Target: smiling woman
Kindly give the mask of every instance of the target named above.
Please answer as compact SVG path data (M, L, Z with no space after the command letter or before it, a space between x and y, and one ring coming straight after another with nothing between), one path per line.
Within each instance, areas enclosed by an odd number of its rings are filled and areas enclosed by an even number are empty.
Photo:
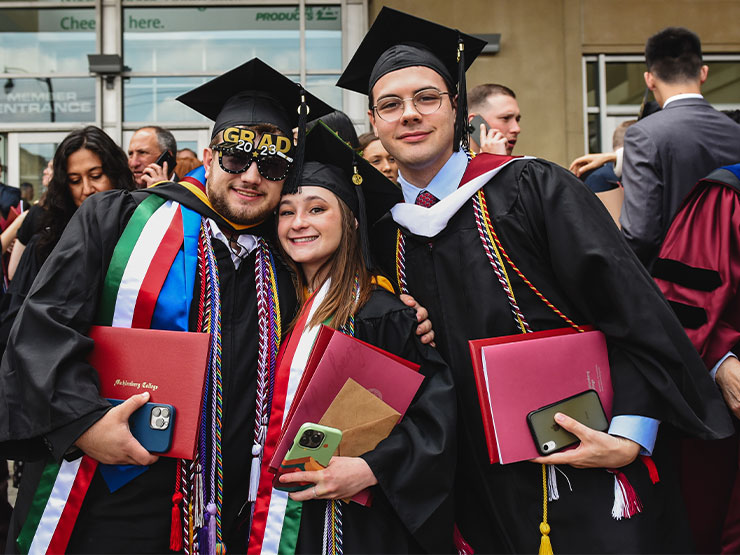
M291 493L284 511L276 515L275 504L263 498L285 499L286 493L266 487L256 505L254 518L282 531L279 548L300 553L319 553L325 541L341 540L344 553L451 552L453 531L450 491L454 462L455 399L450 370L432 347L422 345L416 335L416 315L395 296L388 280L371 272L372 267L366 247L367 227L401 199L400 189L358 155L322 123L308 134L304 171L298 192L283 195L278 211L278 236L284 253L295 270L302 308L292 325L290 336L284 340L287 345L309 343L322 323L418 364L425 380L406 414L389 435L373 449L358 456L334 456L325 470L287 474L279 479L284 484L300 481L313 484L307 490ZM278 363L281 368L290 368L291 380L300 380L306 362L288 346ZM341 502L370 486L373 497L371 506ZM260 482L270 484L273 478L264 471ZM267 440L265 457L276 448ZM298 529L298 534L289 537L285 531ZM300 517L293 509L300 504Z
M300 264L310 291L314 290L316 284L326 280L328 268L327 263L338 250L345 229L350 228L354 218L346 204L340 202L337 196L322 187L304 186L298 195L287 195L282 199L279 207L278 234L281 239L281 244L286 253L295 263Z

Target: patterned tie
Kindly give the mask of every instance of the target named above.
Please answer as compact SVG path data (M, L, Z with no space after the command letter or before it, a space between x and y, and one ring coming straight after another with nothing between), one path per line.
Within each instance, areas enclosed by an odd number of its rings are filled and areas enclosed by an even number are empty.
M439 199L429 192L425 190L419 193L414 204L429 208L438 202L439 202Z

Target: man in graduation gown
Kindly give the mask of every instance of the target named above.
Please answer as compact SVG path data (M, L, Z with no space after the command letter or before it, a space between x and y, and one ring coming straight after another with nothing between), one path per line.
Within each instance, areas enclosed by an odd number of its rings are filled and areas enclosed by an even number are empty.
M220 437L208 436L200 446L202 468L222 473L222 501L217 501L210 527L220 520L216 542L229 551L245 552L250 523L249 476L260 448L255 432L256 397L270 391L258 391L260 361L276 357L278 336L261 343L263 313L274 325L281 316L285 327L295 313L295 296L289 272L270 251L273 232L272 214L279 201L284 180L294 178L292 129L304 120L307 107L318 117L332 109L256 58L184 95L180 100L215 121L211 146L205 150L206 184L202 190L191 183L161 183L152 188L131 193L118 191L93 197L79 209L36 280L12 330L1 373L0 447L6 457L38 461L28 465L17 501L9 550L46 549L74 552L162 553L183 543L170 540L182 535L177 516L180 502L173 492L185 493L189 486L179 489L176 478L188 480L189 467L171 458L158 458L145 450L128 431L128 417L149 398L137 394L115 409L99 395L97 375L85 359L93 345L86 332L99 318L104 279L121 236L136 210L156 196L182 212L183 222L195 215L195 235L199 249L209 254L197 258L203 272L190 274L194 291L178 290L175 298L193 300L185 309L187 330L202 331L202 292L220 291L220 329L211 328L211 340L220 350ZM132 480L105 477L97 467L76 518L70 523L65 514L45 523L43 514L36 533L27 523L38 508L31 505L46 460L79 459L81 452L102 463L151 466ZM282 147L264 156L252 156L258 141L267 136ZM258 262L268 269L275 285L262 290L255 272ZM202 473L207 504L213 485L207 472ZM206 534L200 537L202 551L215 548ZM139 239L145 244L155 239L146 226ZM68 525L69 544L55 542ZM219 425L206 409L206 424ZM258 310L258 294L268 301ZM150 327L159 327L156 310ZM206 309L217 313L218 305L210 303ZM238 142L228 134L244 139L238 152ZM19 532L24 539L22 544L14 544ZM152 267L160 263L155 253ZM193 539L181 538L192 547ZM112 474L128 472L120 467ZM254 131L241 136L241 129Z
M531 552L546 544L548 531L556 552L653 552L691 549L670 460L661 457L666 441L654 442L659 423L705 438L728 436L731 426L727 412L687 338L657 288L620 236L603 207L583 185L561 168L541 160L480 155L471 161L458 149L466 143L464 70L484 46L466 35L384 7L337 85L370 95L370 118L377 135L398 162L406 204L397 205L375 228L375 250L390 274L428 309L435 325L437 346L453 369L458 393L460 445L456 489L457 525L475 552ZM547 504L547 526L539 528L543 513L543 467L527 462L504 465L489 464L468 345L469 339L516 334L525 326L534 331L569 326L561 313L575 323L593 325L606 334L614 389L614 417L608 434L589 430L566 417L558 423L581 438L579 448L535 461L554 464L566 475L559 480L560 499ZM619 520L612 517L614 478L604 468L621 468L642 500L643 513ZM654 451L661 482L654 485L655 472L636 458ZM520 279L514 264L529 281ZM543 295L558 312L541 300Z
M686 198L669 229L652 270L652 274L719 387L728 406L736 417L740 417L740 363L737 357L740 350L740 164L716 169L701 180ZM737 553L740 549L740 477L738 473L738 434L716 443L687 439L682 444L682 488L697 549L701 552Z

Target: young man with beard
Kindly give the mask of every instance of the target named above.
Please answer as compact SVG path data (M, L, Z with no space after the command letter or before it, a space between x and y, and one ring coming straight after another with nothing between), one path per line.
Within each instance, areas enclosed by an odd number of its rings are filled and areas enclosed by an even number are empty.
M725 437L732 429L722 401L677 320L612 223L603 207L579 181L556 165L540 160L483 154L468 160L464 71L484 46L471 36L384 7L337 84L370 95L370 120L384 147L396 158L406 203L397 205L375 228L376 251L388 273L430 310L439 349L454 371L458 393L459 451L456 492L457 525L475 552L533 552L551 541L556 552L649 552L686 550L690 544L666 442L655 442L659 423L705 438ZM569 322L593 325L606 334L614 392L614 414L608 434L591 430L561 414L556 423L580 437L578 448L532 461L557 466L569 479L560 478L560 499L548 504L542 465L524 462L507 465L489 464L476 388L468 348L468 340L570 326ZM619 520L611 516L616 478L605 470L616 468L626 475L643 501L642 514ZM653 486L654 474L637 457L654 451L661 482ZM540 295L561 312L553 310Z
M318 117L333 110L256 58L180 97L181 101L214 121L211 146L204 151L207 184L164 182L145 190L98 195L80 208L42 270L15 324L2 366L0 445L4 456L36 461L27 465L15 512L9 550L66 552L166 552L169 548L191 550L199 532L182 534L192 523L177 517L213 506L209 527L215 527L212 540L200 533L201 550L245 552L249 536L251 510L250 467L259 472L263 429L269 417L268 389L280 338L271 328L289 323L295 311L295 297L290 275L272 253L272 214L279 201L284 181L301 175L291 130L305 125L305 112ZM149 328L211 332L212 348L220 352L209 369L209 393L203 402L206 433L199 443L200 465L191 469L189 462L153 456L128 431L129 416L148 401L148 394L135 395L113 409L99 394L96 372L85 360L93 342L86 336L91 324L100 323L112 297L117 310L151 297L157 299ZM76 494L85 498L75 515L69 502L60 518L38 513L34 504L44 506L42 485L55 461L63 461L48 504L52 505L59 479L79 479L73 464L84 454L79 467L94 473L88 489ZM132 293L128 280L120 279L120 289L110 289L110 280L122 259L127 272L140 268L170 268L161 290L151 289L144 279ZM162 230L180 228L180 246L174 260L160 258L161 247L145 259L145 246L164 242ZM115 491L109 466L97 465L150 465ZM181 501L183 493L191 499L202 479L204 504L194 507ZM223 405L217 416L208 410L216 394ZM253 157L258 145L268 143L277 147ZM44 349L38 349L37 337L44 337ZM138 226L140 233L126 244ZM258 296L265 301L258 312ZM114 319L113 325L130 327Z

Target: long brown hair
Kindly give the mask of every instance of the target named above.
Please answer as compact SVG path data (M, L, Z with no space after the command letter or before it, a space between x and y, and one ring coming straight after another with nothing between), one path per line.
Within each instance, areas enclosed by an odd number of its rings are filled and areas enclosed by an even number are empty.
M337 329L346 323L352 314L356 314L369 298L371 293L372 277L364 262L360 245L360 237L354 214L342 200L337 197L341 216L342 235L338 248L316 274L322 273L328 267L326 279L332 280L328 291L321 305L308 323L309 327L319 325L327 320L330 327ZM309 298L307 281L301 267L293 261L283 250L283 255L296 274L295 283L301 307ZM355 274L359 280L359 296L357 303L353 302ZM289 326L292 331L300 315L300 312ZM317 289L325 282L317 285Z

